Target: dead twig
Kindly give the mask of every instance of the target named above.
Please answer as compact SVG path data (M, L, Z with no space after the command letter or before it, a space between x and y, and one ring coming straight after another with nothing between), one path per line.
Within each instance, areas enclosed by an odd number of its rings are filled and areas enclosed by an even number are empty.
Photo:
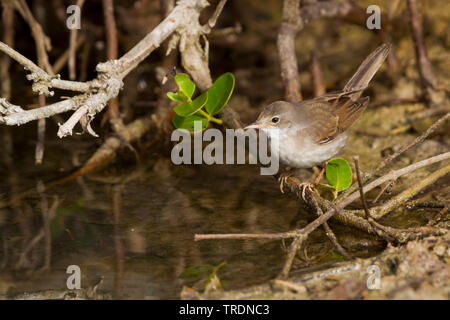
M52 68L55 74L58 74L65 66L68 62L70 49L67 49L56 61L53 65ZM86 37L82 34L77 40L75 47L75 51L85 42L86 38Z
M212 27L216 24L218 16L222 10L226 0L221 0L216 8L215 12L209 20L207 24L201 25L199 21L199 15L197 14L189 17L189 21L185 22L189 25L189 28L179 30L172 38L169 44L167 54L173 49L178 46L179 51L181 55L181 61L184 68L190 75L201 91L205 91L213 84L208 62L209 56L209 43L206 36L210 33ZM224 108L219 114L227 127L237 129L243 127L238 114L230 108ZM203 40L203 47L200 40Z
M450 115L450 111L434 123L424 132L413 141L404 145L396 152L387 158L382 161L372 173L366 173L362 178L363 185L364 184L375 176L375 174L392 162L402 154L406 151L412 148L418 144L422 142L432 134L439 127L444 123ZM357 184L355 182L351 187L344 191L340 198L336 201L339 203L345 199L349 195L354 192L357 188Z
M281 76L284 84L285 92L285 98L287 101L294 102L301 101L302 97L298 73L298 66L295 48L295 38L298 31L302 28L303 24L300 15L300 0L284 0L283 5L283 20L278 34L277 43L281 72Z
M114 7L113 0L103 0L102 2L105 21L106 30L107 58L109 60L113 60L118 58L118 46L117 31L116 24L114 16ZM108 101L108 116L112 119L117 119L119 116L119 102L117 97L116 97Z
M413 186L409 187L399 194L390 199L389 201L377 207L373 208L372 216L377 220L401 205L410 199L424 189L433 183L438 179L447 175L450 171L450 164L449 164L434 172L423 179Z
M398 151L391 155L387 157L377 166L376 171L378 171L385 167L387 165L400 155L413 147L418 144L422 142L440 126L450 117L450 112L447 112L447 113L434 123L424 132L410 143L403 145Z
M346 258L351 258L349 254L346 251L339 243L336 236L332 230L329 226L327 222L323 223L323 228L327 236L333 245L336 250L337 251L343 256ZM323 215L323 212L315 198L314 193L310 190L306 190L307 197L307 201L314 207L316 215L319 216Z
M68 53L69 55L68 65L69 71L69 79L71 80L75 80L76 78L76 52L78 45L77 47L78 28L74 28L70 30L69 49ZM77 0L76 5L80 8L80 12L81 11L84 4L85 0Z
M361 178L361 176L359 168L359 158L358 156L354 156L355 171L356 171L357 176L357 180L359 188L359 192L361 200L366 217L367 220L377 232L377 234L381 236L385 239L389 241L393 241L393 237L392 233L387 230L382 226L375 221L371 214L366 201L365 194L363 190L363 186Z
M354 157L355 168L357 175L357 179L359 187L360 196L364 211L367 219L379 236L390 242L396 241L398 243L406 243L406 242L423 236L441 234L447 231L440 229L432 228L428 226L415 228L401 229L384 226L374 220L378 217L374 217L374 210L369 210L363 189L363 186L359 169L358 157ZM432 174L434 180L428 181L423 184L428 185L436 180L436 177L443 176L441 171L449 173L450 169L450 165ZM411 191L407 189L402 194L404 195L400 197L402 202L406 201L406 197L410 196ZM397 207L400 204L393 199L389 202L395 203ZM392 207L391 205L387 210L391 211Z
M13 46L14 42L14 11L11 5L8 4L8 2L1 2L3 8L2 11L2 26L3 32L2 39L8 46ZM0 76L1 96L5 98L5 99L9 99L11 95L11 81L9 71L11 60L9 56L3 55L0 59Z
M52 77L32 62L4 44L0 42L0 50L11 56L33 72L27 77L35 82L32 88L39 93L50 94L48 87L65 87L69 89L81 89L86 93L58 103L33 110L24 110L5 115L0 117L0 122L10 125L21 124L70 110L75 110L87 104L88 108L84 114L79 113L75 115L81 120L87 115L90 119L103 109L109 100L117 96L123 84L121 80L168 37L175 32L182 32L186 29L190 29L192 21L198 20L199 14L209 3L205 0L181 0L168 16L149 34L119 59L97 64L96 70L99 74L95 80L85 83L78 83L74 81L62 81L56 77ZM73 132L68 125L57 133L61 137Z
M286 260L281 272L279 276L277 277L282 279L287 278L291 269L294 258L296 253L301 246L303 242L307 237L306 235L300 233L300 234L295 237L290 246L288 252Z
M302 101L301 88L298 73L298 66L295 48L295 37L304 27L308 23L313 20L322 17L334 17L338 16L343 17L351 13L355 6L351 2L335 1L327 1L313 2L300 8L300 0L284 0L283 5L283 20L278 33L277 42L278 53L280 62L281 77L285 88L285 100L292 102Z
M376 203L379 199L384 193L385 192L389 193L391 189L395 183L395 180L394 180L387 183L386 184L381 190L379 193L372 202L372 203Z
M325 87L323 81L322 74L318 57L317 58L317 53L313 50L311 51L310 66L310 73L313 86L314 94L315 97L322 95L325 93Z
M427 56L423 33L422 24L422 17L417 4L417 0L407 0L408 7L409 19L416 55L417 67L419 73L423 91L426 98L430 101L430 97L431 93L436 86L436 83L432 72L431 65Z
M291 244L291 249L284 267L283 270L289 270L292 263L293 256L296 252L292 253L293 249L299 247L302 241L308 237L310 233L326 222L344 208L358 198L360 192L355 192L350 195L340 203L329 210L302 229L297 229L292 231L279 233L249 234L194 234L194 241L217 239L284 239L293 238L297 240ZM450 151L415 163L411 165L395 171L392 171L384 176L377 179L368 184L364 188L366 193L385 182L409 173L434 163L450 159ZM285 184L289 187L292 192L301 194L302 190L299 190L298 184L292 185L289 184L289 179L286 179ZM443 230L430 229L428 233L431 234L439 233ZM414 237L417 233L412 236L408 237L405 241L409 240ZM285 272L283 271L281 275L284 276ZM426 231L424 229L420 231Z
M50 64L47 52L51 49L50 39L44 34L41 24L36 20L27 4L25 0L15 0L14 3L17 9L28 24L31 30L36 46L38 65L44 69L51 77L54 73ZM44 156L45 140L46 122L45 118L38 119L37 134L37 139L35 151L35 164L41 164ZM40 94L38 100L39 107L42 107L46 105L46 100L44 95ZM37 5L42 5L42 3L38 1Z

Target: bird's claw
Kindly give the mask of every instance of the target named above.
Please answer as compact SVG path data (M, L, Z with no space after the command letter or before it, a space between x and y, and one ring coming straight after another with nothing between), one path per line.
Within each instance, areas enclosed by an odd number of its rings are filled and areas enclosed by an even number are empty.
M303 190L302 191L302 198L306 203L305 193L306 195L306 190L307 190L312 193L313 191L314 185L312 183L308 182L303 182L298 185L299 189Z
M286 174L281 174L279 178L278 177L278 181L280 184L280 190L283 195L284 193L284 184L285 184L287 179L291 176L293 175L290 173Z
M302 190L302 198L306 203L306 197L305 197L307 189L309 192L313 192L314 184L309 182L304 182L299 184L298 183L298 188ZM287 179L292 176L292 173L289 173L285 174L281 174L278 180L280 184L280 190L283 195L284 193L284 183L285 185Z

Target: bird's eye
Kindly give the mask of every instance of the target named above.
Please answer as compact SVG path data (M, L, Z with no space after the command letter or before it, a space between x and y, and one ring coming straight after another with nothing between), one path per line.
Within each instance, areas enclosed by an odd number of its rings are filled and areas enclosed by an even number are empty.
M271 119L272 123L278 123L279 121L279 117L274 117Z

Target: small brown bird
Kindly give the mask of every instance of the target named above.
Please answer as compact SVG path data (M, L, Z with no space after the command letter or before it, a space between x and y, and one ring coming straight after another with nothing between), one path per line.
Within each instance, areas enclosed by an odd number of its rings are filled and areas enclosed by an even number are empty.
M279 156L281 163L292 168L311 168L328 160L334 156L345 146L348 135L347 129L359 118L369 103L369 97L361 97L363 91L367 86L387 56L390 49L390 44L383 44L368 56L362 63L356 72L341 91L328 93L310 100L294 103L278 101L266 106L255 122L245 128L256 128L262 130L271 138L276 134L279 140Z

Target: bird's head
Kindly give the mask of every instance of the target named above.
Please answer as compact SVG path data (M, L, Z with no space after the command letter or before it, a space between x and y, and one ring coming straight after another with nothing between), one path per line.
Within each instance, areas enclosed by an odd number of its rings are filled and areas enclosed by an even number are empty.
M268 131L275 128L280 129L286 129L290 127L292 123L292 109L294 108L292 104L287 102L281 101L277 101L265 107L255 122L244 128L247 129L260 129L266 131Z

